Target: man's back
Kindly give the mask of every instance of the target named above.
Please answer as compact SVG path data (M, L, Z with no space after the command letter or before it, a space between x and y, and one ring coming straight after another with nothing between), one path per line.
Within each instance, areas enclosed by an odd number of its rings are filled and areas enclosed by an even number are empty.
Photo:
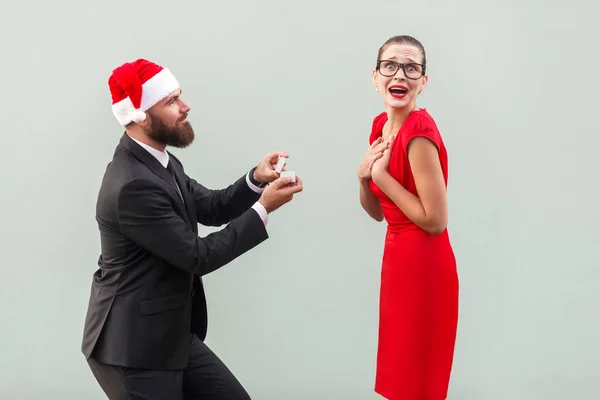
M98 263L99 269L94 276L82 348L85 355L107 364L141 368L182 369L187 363L190 334L195 333L202 341L206 335L207 319L206 304L201 276L222 266L268 238L262 219L250 206L260 195L247 187L243 177L224 190L209 190L186 176L180 163L174 156L168 155L173 175L151 154L125 134L122 138L107 169L99 192L96 217L100 231L102 252ZM208 221L228 222L234 219L227 227L204 238L198 237L197 222Z
M160 368L180 368L187 363L187 348L189 344L193 275L171 265L122 233L119 221L119 198L123 185L135 179L142 179L152 182L158 190L163 189L165 198L169 196L169 185L154 173L130 151L119 144L112 161L108 166L98 196L96 217L100 233L101 245L101 255L98 262L100 268L94 275L90 300L90 311L86 320L85 337L82 350L88 357L96 344L95 358L105 363L151 369L156 362ZM197 226L194 222L189 228L197 234ZM177 205L172 208L181 213L182 207ZM181 201L171 197L170 201Z

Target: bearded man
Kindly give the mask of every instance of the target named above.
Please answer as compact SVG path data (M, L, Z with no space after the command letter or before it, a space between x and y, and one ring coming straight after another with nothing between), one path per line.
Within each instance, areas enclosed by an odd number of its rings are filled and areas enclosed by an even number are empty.
M294 194L302 191L302 180L282 176L273 168L279 157L287 157L287 153L271 152L255 167L224 189L210 190L185 174L181 161L166 150L167 146L184 149L194 141L194 132L188 118L190 107L182 98L179 82L168 69L143 59L123 64L114 70L108 81L112 99L112 112L125 131L104 174L97 201L96 216L101 242L101 254L93 277L81 348L97 381L109 399L183 400L200 399L250 399L248 393L227 367L204 343L207 330L207 308L201 277L219 268L268 239L266 228L269 214L292 199ZM198 237L198 224L223 228L204 237Z

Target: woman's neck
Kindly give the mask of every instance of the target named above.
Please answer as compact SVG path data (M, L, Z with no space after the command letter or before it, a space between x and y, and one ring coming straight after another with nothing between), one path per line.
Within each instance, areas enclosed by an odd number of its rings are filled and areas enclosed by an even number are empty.
M387 115L386 130L388 132L384 132L384 139L390 136L395 134L399 131L402 126L404 122L413 111L418 110L414 104L413 106L400 109L388 107L386 111Z

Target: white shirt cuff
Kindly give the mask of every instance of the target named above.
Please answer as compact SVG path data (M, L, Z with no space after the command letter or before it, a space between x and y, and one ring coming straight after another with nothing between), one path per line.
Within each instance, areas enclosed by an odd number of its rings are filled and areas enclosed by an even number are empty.
M266 189L264 188L260 188L253 184L250 180L249 176L250 172L248 172L246 176L246 181L249 187L255 192L260 194L261 193Z
M265 227L267 226L268 220L268 214L266 210L263 205L259 202L256 202L252 207L258 214L261 218Z

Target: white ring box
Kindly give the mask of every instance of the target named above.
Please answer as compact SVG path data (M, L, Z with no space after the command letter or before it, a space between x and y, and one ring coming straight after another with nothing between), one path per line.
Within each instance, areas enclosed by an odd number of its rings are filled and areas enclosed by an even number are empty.
M286 162L286 158L281 156L280 155L275 169L275 170L277 173L281 173L284 166L285 166Z
M291 176L292 179L291 182L294 183L296 182L296 176L294 171L282 171L280 175L281 177L290 176Z
M294 171L282 171L282 170L286 164L286 158L281 156L280 155L275 169L276 173L277 171L280 175L280 177L289 176L292 178L291 182L294 183L296 182L296 178L295 173Z

